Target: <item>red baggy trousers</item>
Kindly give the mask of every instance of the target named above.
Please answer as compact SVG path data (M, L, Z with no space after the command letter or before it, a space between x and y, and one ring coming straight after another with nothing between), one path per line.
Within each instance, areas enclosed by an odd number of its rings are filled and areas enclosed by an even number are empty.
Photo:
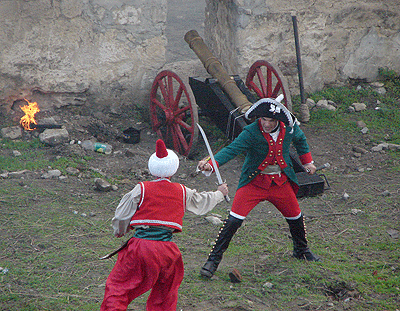
M108 278L107 277L104 299L100 311L111 311L127 310L128 305L136 298L141 295L150 290L151 292L148 298L146 308L147 311L176 311L178 296L178 289L183 279L184 269L181 253L177 246L174 242L166 241L156 241L136 238L132 238L124 249L119 252L117 261Z

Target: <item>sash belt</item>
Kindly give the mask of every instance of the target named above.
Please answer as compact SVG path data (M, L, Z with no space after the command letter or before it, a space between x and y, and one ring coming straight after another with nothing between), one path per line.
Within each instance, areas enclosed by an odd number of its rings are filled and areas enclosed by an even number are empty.
M281 167L280 169L279 165L268 165L264 170L260 172L260 174L273 175L277 174L281 174L282 172Z

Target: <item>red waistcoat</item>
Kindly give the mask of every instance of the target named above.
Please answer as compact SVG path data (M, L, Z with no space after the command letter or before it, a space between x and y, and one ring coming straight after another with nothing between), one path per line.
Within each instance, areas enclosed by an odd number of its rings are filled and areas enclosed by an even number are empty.
M280 168L283 169L288 166L284 160L282 148L283 140L285 135L286 129L282 122L280 122L280 131L277 138L276 143L270 134L264 132L260 123L259 124L259 128L267 142L269 146L269 150L268 154L262 163L261 163L258 168L261 172L269 165L279 165ZM262 188L268 189L273 181L279 186L283 185L288 179L283 170L281 174L269 175L260 174L253 179L252 183Z
M131 219L130 225L133 226L139 225L158 226L164 226L172 228L179 232L182 232L182 219L184 215L186 207L186 192L184 186L178 183L173 183L165 179L158 180L141 182L141 198L137 210Z

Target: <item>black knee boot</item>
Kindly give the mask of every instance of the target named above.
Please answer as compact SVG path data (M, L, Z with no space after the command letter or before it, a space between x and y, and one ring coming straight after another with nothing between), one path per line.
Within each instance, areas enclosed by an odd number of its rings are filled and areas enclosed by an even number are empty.
M225 221L223 225L220 230L214 246L213 247L207 261L201 269L200 272L201 275L208 278L211 278L217 269L220 262L221 262L223 254L226 251L233 236L241 225L243 220L234 217L230 215Z
M321 259L314 255L309 249L307 244L306 231L302 214L301 217L295 220L285 219L288 223L293 242L293 257L309 261L318 261Z

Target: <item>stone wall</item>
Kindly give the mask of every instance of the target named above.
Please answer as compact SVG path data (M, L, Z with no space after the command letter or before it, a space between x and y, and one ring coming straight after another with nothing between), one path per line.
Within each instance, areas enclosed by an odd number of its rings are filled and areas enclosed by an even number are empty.
M291 15L295 13L298 20L305 86L307 91L314 91L326 85L346 82L349 78L375 80L379 67L388 67L400 73L400 2L396 0L341 0L335 1L285 0L152 0L1 0L0 5L0 22L2 26L0 37L0 107L11 111L26 98L38 102L41 108L88 104L99 109L106 108L116 112L126 105L148 106L150 89L155 76L163 69L174 70L186 83L189 76L208 76L197 57L184 41L184 34L191 29L198 30L214 54L219 58L230 73L245 77L251 64L258 59L265 59L277 65L288 79L291 93L298 92L296 58ZM201 22L205 15L204 27Z
M46 106L79 105L89 101L93 104L117 110L122 105L142 105L160 68L165 65L165 53L166 39L164 34L167 14L167 0L1 0L0 5L0 21L2 28L0 35L0 106L10 110L15 103L26 97L33 99L40 97L40 106L45 110Z
M351 78L372 81L376 79L379 67L387 67L400 73L400 0L349 0L327 1L303 0L207 0L205 28L205 41L210 48L231 74L238 74L245 79L249 68L256 60L262 59L271 62L280 68L287 79L292 93L298 93L298 79L292 15L296 15L301 48L304 85L307 92L318 90L326 85L343 84Z

